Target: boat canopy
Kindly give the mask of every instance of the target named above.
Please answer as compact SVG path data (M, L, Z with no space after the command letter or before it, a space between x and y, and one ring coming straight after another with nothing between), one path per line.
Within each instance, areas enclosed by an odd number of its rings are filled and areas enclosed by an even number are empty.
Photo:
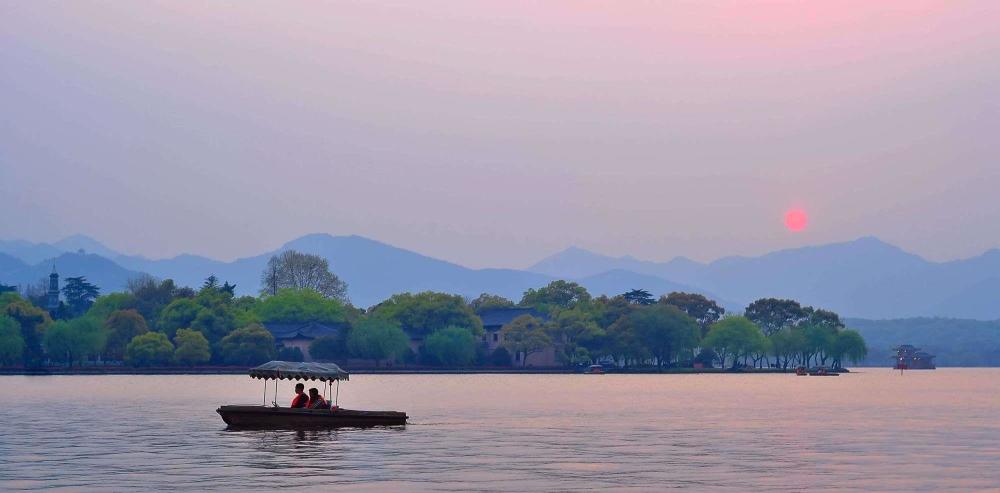
M315 380L326 381L339 380L349 380L349 374L337 365L332 363L298 362L271 361L249 370L249 377L262 379Z

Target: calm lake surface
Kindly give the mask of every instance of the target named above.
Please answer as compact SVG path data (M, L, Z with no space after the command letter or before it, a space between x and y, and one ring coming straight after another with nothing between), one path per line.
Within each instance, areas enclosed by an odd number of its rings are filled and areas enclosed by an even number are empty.
M357 375L341 386L340 403L347 408L405 410L412 417L406 428L326 431L229 431L214 410L222 403L261 403L263 384L243 376L78 376L0 377L0 490L122 491L181 490L191 491L333 486L352 491L642 491L689 487L707 491L801 491L805 490L962 491L1000 490L1000 369L956 369L900 373L885 369L862 369L833 379L790 375ZM280 404L291 398L291 383L280 383Z

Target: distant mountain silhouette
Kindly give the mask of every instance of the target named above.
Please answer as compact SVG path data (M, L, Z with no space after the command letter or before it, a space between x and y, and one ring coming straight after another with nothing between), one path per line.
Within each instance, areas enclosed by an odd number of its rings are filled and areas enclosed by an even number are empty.
M717 301L728 311L742 311L743 305L728 301L702 288L673 282L656 276L638 273L622 269L614 269L602 273L575 279L580 284L585 287L588 291L596 296L602 294L614 295L624 293L632 289L645 289L658 298L661 295L677 291L699 293Z
M16 258L28 264L34 264L50 258L56 257L66 251L49 244L43 243L34 243L23 240L0 240L0 253Z
M9 272L13 272L27 267L27 264L20 259L5 253L0 253L0 273ZM17 285L17 283L12 282L8 279L0 277L0 283Z
M658 262L639 260L631 256L612 257L599 254L574 246L546 258L531 266L527 270L555 277L582 278L614 270L622 270L676 280L681 277L673 277L679 274L683 275L701 269L705 265L683 257L678 257L667 262Z
M888 318L918 316L943 316L988 319L1000 318L1000 251L992 250L971 259L941 263L931 262L873 237L864 237L853 241L777 251L758 257L728 257L704 264L682 259L662 263L638 261L629 257L615 258L578 250L561 252L538 263L528 269L554 276L585 271L587 267L573 263L589 259L602 268L630 268L643 273L698 287L743 305L755 299L770 296L796 299L803 303L830 309L855 317L870 318Z
M197 286L211 273L223 280L234 283L238 294L257 294L260 286L260 277L271 255L290 249L321 256L327 259L333 271L348 284L348 294L354 304L361 307L371 306L399 292L433 290L474 297L483 292L496 293L518 301L525 290L543 285L553 280L547 276L523 271L504 269L471 269L359 236L333 236L326 234L310 234L287 243L279 249L256 256L225 262L187 255L164 260L149 260L138 257L120 258L123 264L159 277L170 277L182 285Z
M290 249L321 256L328 260L332 271L349 284L348 293L353 303L366 308L400 292L433 290L474 297L484 292L499 294L518 302L526 289L540 287L554 280L555 276L510 269L471 269L359 236L333 236L326 234L310 234L284 244L277 250L227 263L196 256L186 255L164 260L150 260L139 257L119 257L118 261L131 269L143 271L162 278L170 277L182 285L198 286L210 273L237 285L237 294L257 294L260 284L260 276L271 256ZM619 269L579 278L579 282L595 295L605 294L614 295L636 288L646 289L658 296L676 290L705 292L698 288L686 286L657 277Z
M96 254L109 259L116 259L120 254L92 238L85 235L77 234L65 238L54 243L36 243L23 240L0 240L0 253L4 253L20 259L26 263L33 265L69 252L78 253L82 250L86 253Z
M677 290L701 292L733 311L758 298L770 296L792 298L809 305L831 309L847 316L874 319L927 316L955 317L986 320L1000 318L1000 250L991 250L975 258L941 263L928 261L870 236L847 242L777 251L757 257L727 257L705 264L681 257L667 262L651 262L628 257L609 257L574 247L548 257L527 270L503 269L471 269L363 237L310 234L294 240L273 251L227 263L190 254L167 259L153 260L138 256L121 256L89 237L75 236L50 245L15 240L0 242L0 283L25 285L36 282L50 273L53 261L62 276L85 275L107 292L122 288L128 278L144 272L160 278L171 278L181 285L198 287L209 274L237 285L237 294L258 294L262 270L271 256L289 248L326 257L333 271L349 284L348 294L355 305L366 308L398 292L434 290L474 297L483 292L496 293L517 301L526 289L540 287L555 279L577 280L595 295L616 295L631 289L646 289L656 296ZM115 258L94 254L58 253L62 247L102 251Z
M144 272L162 279L171 278L179 285L192 287L200 285L205 278L214 273L219 277L228 264L223 262L195 255L184 254L168 259L152 260L139 256L119 256L114 260L124 267L136 271Z
M0 283L23 286L35 284L42 280L47 279L54 265L62 280L68 277L85 276L88 281L98 286L102 293L120 291L124 289L128 280L141 274L138 272L126 269L110 259L94 254L66 253L30 266L22 262L18 265L10 265L0 258Z
M76 234L65 238L54 243L53 246L65 252L77 252L82 250L86 253L99 255L109 259L114 259L121 254L109 248L100 242L88 236L80 234Z

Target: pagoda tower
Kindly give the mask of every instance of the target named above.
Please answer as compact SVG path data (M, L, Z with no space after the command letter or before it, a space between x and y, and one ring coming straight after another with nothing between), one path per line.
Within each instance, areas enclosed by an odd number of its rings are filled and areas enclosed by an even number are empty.
M54 313L59 307L60 300L59 299L59 276L53 264L53 270L49 277L49 288L47 294L47 308L50 313Z

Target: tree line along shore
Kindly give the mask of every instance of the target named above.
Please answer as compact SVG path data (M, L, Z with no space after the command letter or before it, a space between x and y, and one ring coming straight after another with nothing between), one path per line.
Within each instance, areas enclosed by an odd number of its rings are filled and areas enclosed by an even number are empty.
M765 298L754 301L740 314L732 314L701 294L675 292L656 297L640 288L615 296L592 297L580 284L561 280L525 292L518 302L487 293L470 300L457 295L435 292L401 293L365 310L350 304L348 286L331 272L326 259L289 250L272 258L261 276L260 296L234 296L235 286L210 275L197 289L146 276L131 279L124 291L103 294L83 277L70 277L59 290L18 292L8 288L0 292L0 365L10 371L87 371L165 368L194 372L225 367L244 368L273 359L333 361L350 367L390 370L543 370L562 371L596 363L629 371L782 370L797 366L829 366L836 368L863 360L868 350L859 332L846 328L838 314L785 299ZM272 327L316 323L333 331L310 339L307 346L288 345L275 338ZM501 326L483 325L497 314L512 314Z

